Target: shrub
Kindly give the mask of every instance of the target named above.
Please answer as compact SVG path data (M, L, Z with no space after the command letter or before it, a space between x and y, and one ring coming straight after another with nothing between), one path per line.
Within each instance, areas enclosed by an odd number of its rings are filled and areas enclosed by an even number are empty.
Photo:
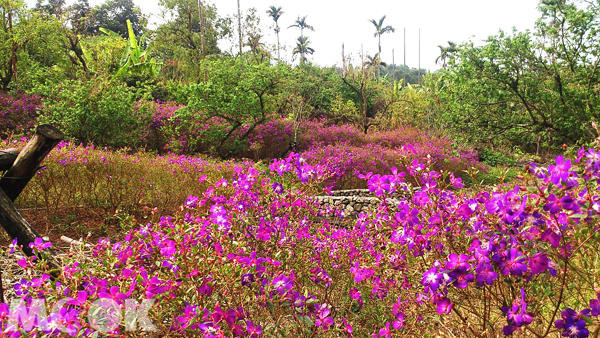
M149 121L149 117L140 118L132 113L138 98L139 93L135 90L110 78L99 77L88 80L74 80L64 81L55 85L48 85L40 89L44 98L45 112L41 120L55 125L68 136L86 144L91 143L118 148L138 144L141 137L141 132L146 126L142 121Z
M428 158L434 169L452 172L463 177L465 170L475 167L479 169L485 169L478 161L477 155L474 151L456 144L449 138L433 133L429 133L407 126L391 130L373 131L366 135L353 126L348 124L330 125L325 119L306 122L299 131L296 150L312 164L327 164L335 173L335 177L329 182L338 188L365 188L365 182L357 179L356 173L377 172L388 172L393 166L403 169L415 160ZM255 159L274 157L281 157L289 147L287 146L294 140L292 130L292 121L284 119L276 119L256 128L250 138L250 149L254 150ZM247 151L245 155L253 155Z

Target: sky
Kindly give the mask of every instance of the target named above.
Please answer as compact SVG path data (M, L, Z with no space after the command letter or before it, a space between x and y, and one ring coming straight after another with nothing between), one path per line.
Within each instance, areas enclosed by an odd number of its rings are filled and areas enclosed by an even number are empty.
M406 42L406 65L417 69L419 62L419 30L420 34L420 67L431 70L441 68L434 62L440 52L438 45L447 46L449 40L460 44L471 40L477 44L489 36L497 34L499 30L511 31L514 26L518 31L532 30L539 15L537 8L538 0L505 0L501 1L479 0L373 0L364 1L348 0L343 1L333 0L240 0L242 13L252 7L256 8L261 20L260 25L264 37L262 41L274 47L276 43L276 36L273 27L273 21L266 13L270 6L282 7L284 13L279 20L281 29L280 38L282 59L292 63L292 50L300 31L295 28L288 28L298 17L307 16L306 22L314 27L315 31L305 31L315 52L308 60L323 66L342 65L342 43L346 54L350 54L356 59L360 59L361 47L364 55L374 55L378 52L377 38L373 36L376 30L369 19L378 20L386 14L384 25L390 25L396 29L395 33L382 35L382 61L399 65L404 63L403 47ZM162 23L158 0L133 0L149 17L149 22L154 25ZM215 5L220 16L237 16L237 0L204 0ZM222 41L219 46L223 49L237 51L237 30L233 41ZM90 0L90 5L95 6L103 1L97 0ZM25 0L32 7L36 0Z

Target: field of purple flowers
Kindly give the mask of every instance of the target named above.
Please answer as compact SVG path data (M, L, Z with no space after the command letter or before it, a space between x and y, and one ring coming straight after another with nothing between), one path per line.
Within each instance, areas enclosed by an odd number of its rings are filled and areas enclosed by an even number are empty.
M79 255L66 256L62 277L54 281L44 271L44 258L19 260L30 276L14 286L23 303L0 304L3 336L93 336L97 334L139 336L130 322L122 321L126 301L154 301L146 314L158 336L252 337L285 335L337 337L448 336L493 336L506 335L585 337L598 334L600 309L598 293L598 234L600 155L593 149L581 149L574 158L560 156L548 169L531 164L521 186L498 186L494 192L463 192L461 179L434 170L432 158L410 162L405 172L393 168L390 172L366 173L360 177L381 201L376 210L361 213L357 220L321 209L312 197L335 172L323 164L311 165L297 153L271 163L266 173L250 165L227 165L228 176L204 175L214 163L202 162L191 176L210 183L184 198L180 211L136 227L118 241L100 239L87 260L76 259ZM64 145L54 156L64 156L56 163L67 166L83 162L76 157L92 150ZM102 324L90 319L99 299L116 305ZM46 316L31 309L41 297L52 312ZM195 167L187 160L169 159L176 169ZM399 200L388 197L398 189L408 189L408 197ZM415 177L414 183L403 184L408 176ZM101 161L111 154L99 151ZM178 178L176 170L165 170ZM51 244L35 243L40 248Z

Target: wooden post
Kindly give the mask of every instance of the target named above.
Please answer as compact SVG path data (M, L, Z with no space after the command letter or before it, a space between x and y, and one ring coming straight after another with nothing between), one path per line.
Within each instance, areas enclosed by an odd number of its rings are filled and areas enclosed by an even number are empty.
M19 154L19 150L14 148L10 148L8 149L0 150L0 171L5 171L10 169L15 161Z
M50 125L41 125L36 128L35 135L16 157L10 168L5 174L0 181L0 225L4 228L11 238L16 239L19 246L21 246L24 253L28 256L34 255L33 249L28 246L41 236L35 231L18 210L13 203L23 190L32 177L34 176L39 166L43 160L53 148L64 138L64 134ZM59 277L61 266L58 261L54 252L50 249L44 249L45 258L50 269L50 274L55 278ZM15 155L14 150L11 154Z
M48 154L60 141L64 139L64 134L53 126L49 125L41 125L37 127L34 136L20 153L12 166L0 181L0 187L13 202L15 201L30 180L36 172L41 162Z
M29 246L29 244L34 242L36 238L42 238L31 226L25 219L15 206L7 194L0 188L0 224L13 239L16 238L18 245L22 247L23 252L28 256L34 255L33 251ZM61 266L55 258L55 253L50 249L44 249L49 266L52 276L57 277L60 275L60 268Z

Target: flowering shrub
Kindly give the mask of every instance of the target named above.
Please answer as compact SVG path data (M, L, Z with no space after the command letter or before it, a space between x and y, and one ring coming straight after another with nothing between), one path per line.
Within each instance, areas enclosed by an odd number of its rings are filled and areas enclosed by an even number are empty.
M447 137L438 137L408 126L392 130L372 132L366 135L351 125L329 125L323 120L307 122L299 132L297 149L308 162L327 165L335 173L330 183L339 188L347 188L366 187L364 182L357 179L357 173L376 172L387 172L394 166L406 171L406 164L429 157L433 169L440 171L447 171L459 174L472 167L483 169L475 152L456 145ZM281 157L292 140L292 122L284 119L277 119L256 128L250 139L251 149L255 149L256 158Z
M30 132L35 126L37 116L39 115L43 107L39 96L22 93L12 95L5 93L0 93L0 137L5 138L11 133L18 134L22 134Z

